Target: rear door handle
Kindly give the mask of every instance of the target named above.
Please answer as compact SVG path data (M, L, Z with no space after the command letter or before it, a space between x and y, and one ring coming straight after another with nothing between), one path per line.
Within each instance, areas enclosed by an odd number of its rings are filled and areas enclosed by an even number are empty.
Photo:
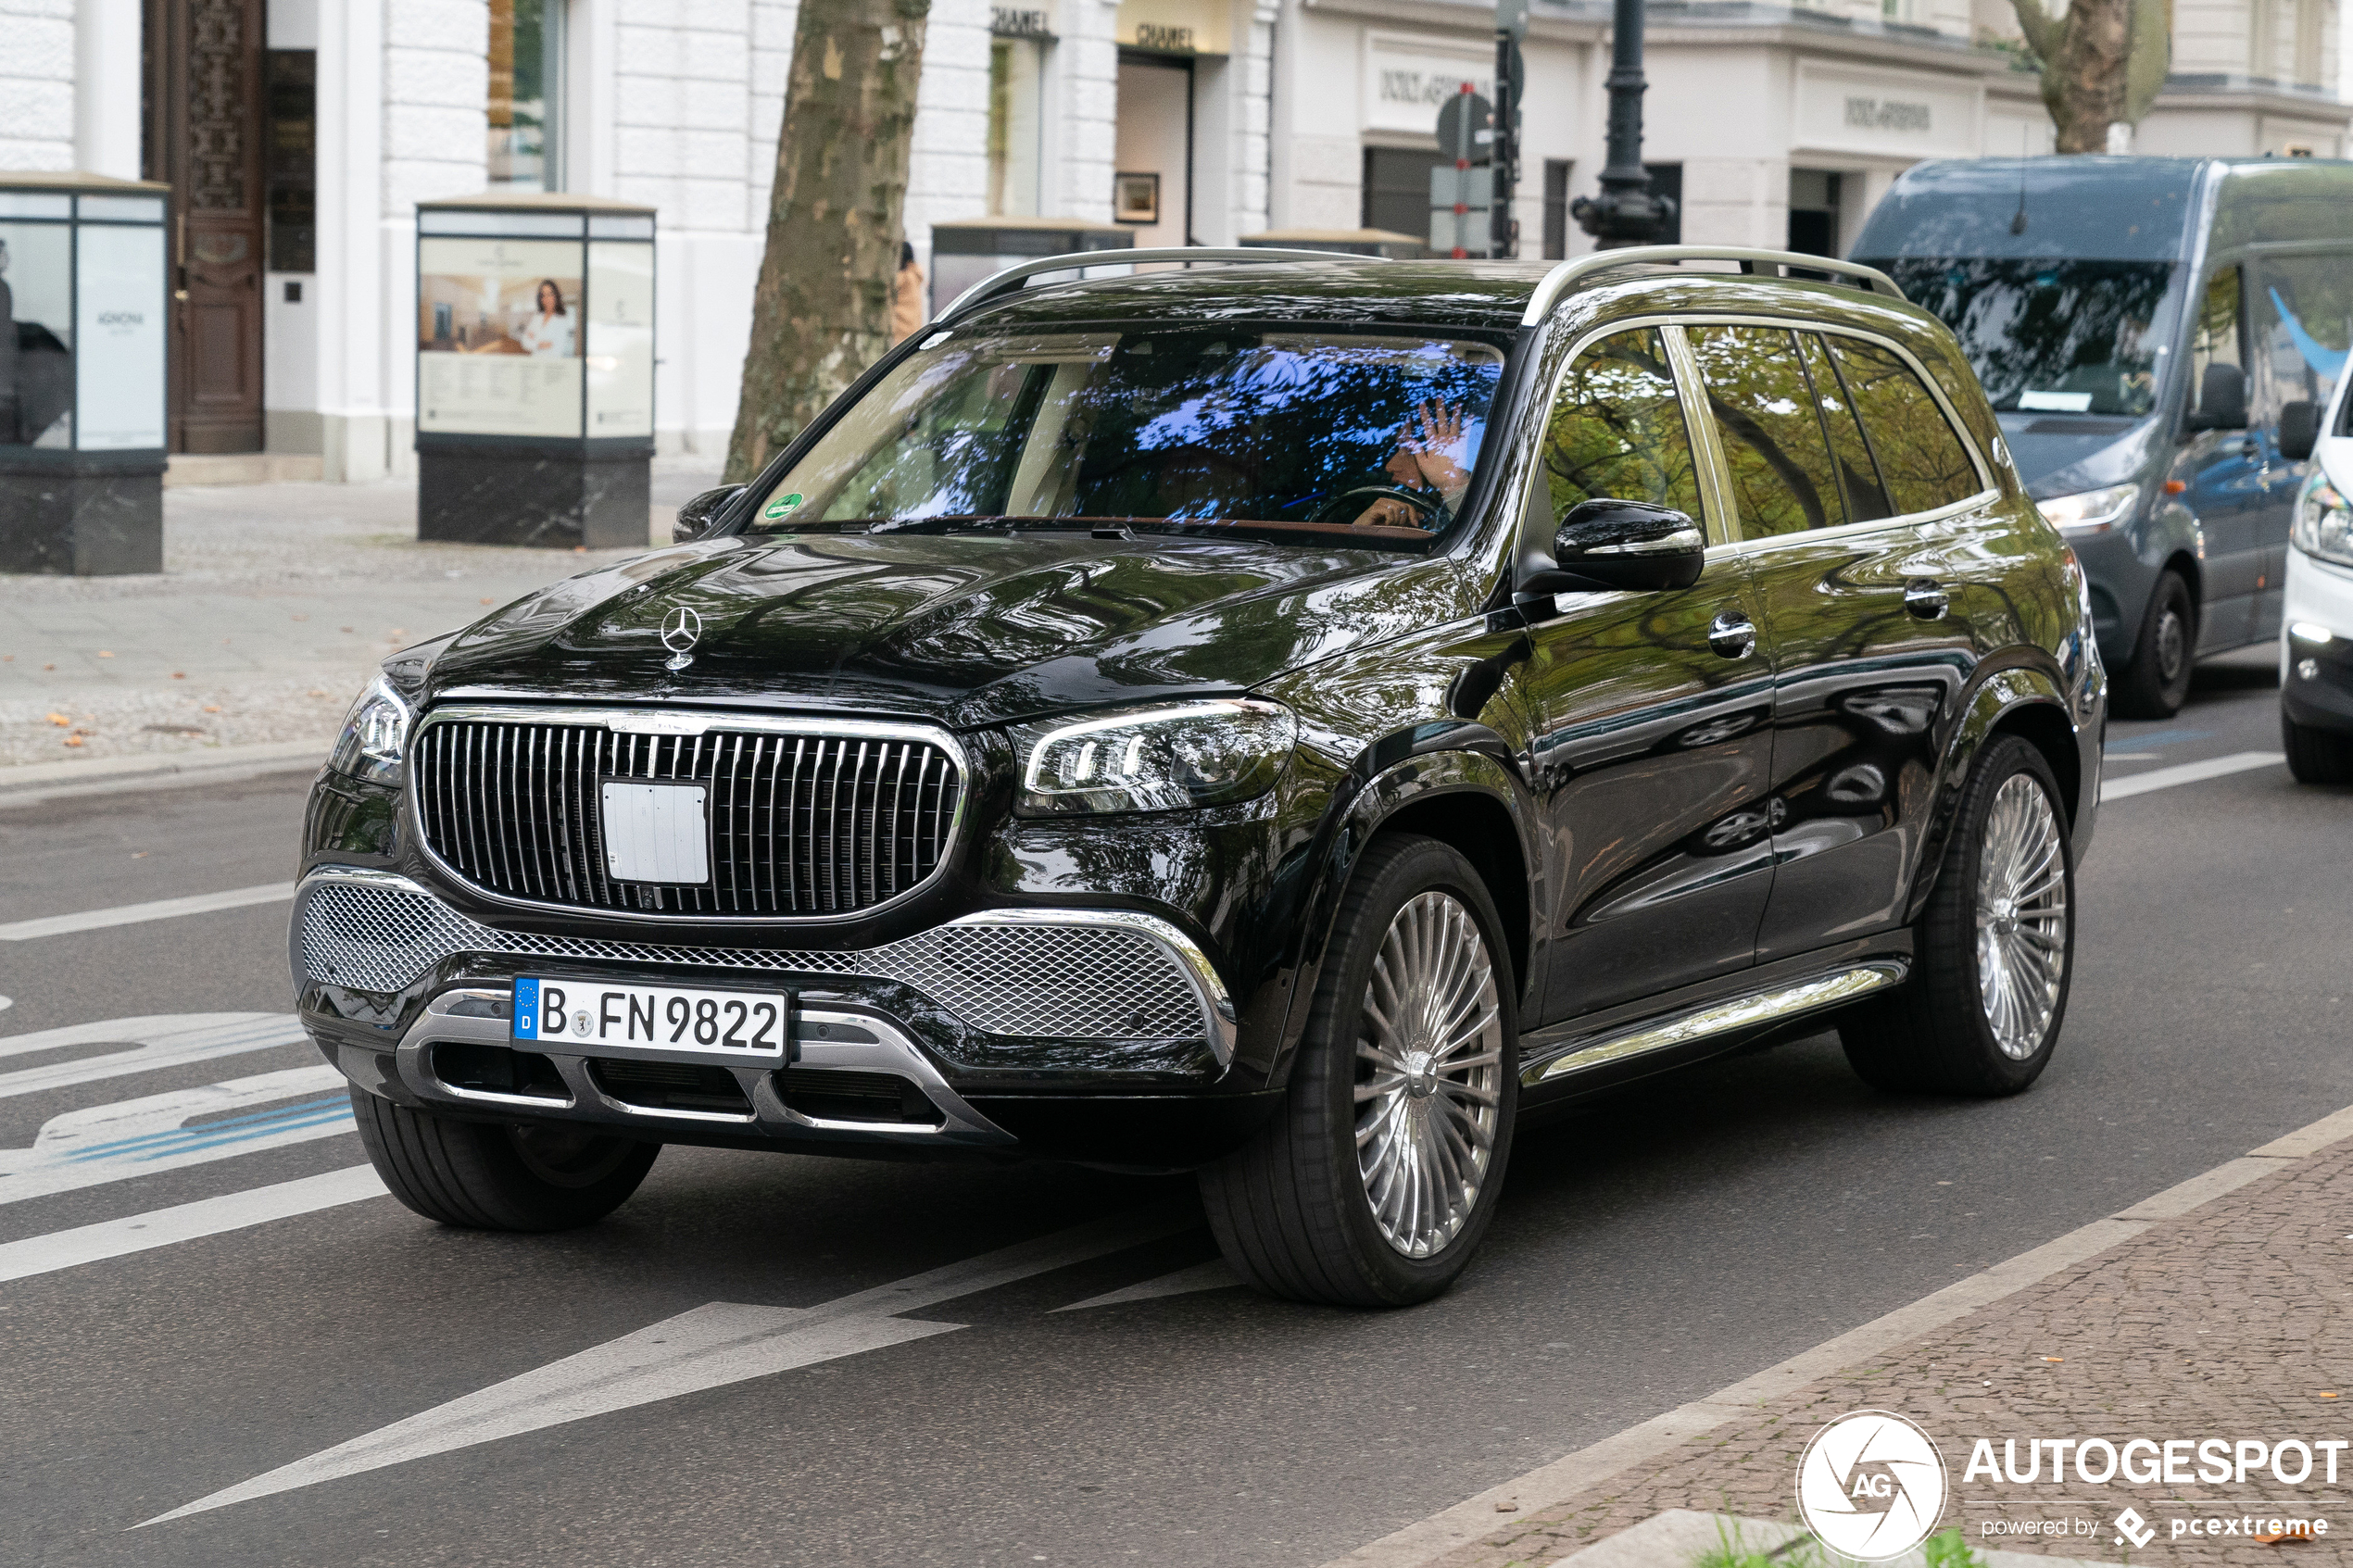
M1949 605L1949 593L1944 586L1932 580L1918 579L1907 583L1904 596L1905 607L1916 617L1925 620L1940 619L1945 614Z
M1729 659L1743 658L1753 650L1756 635L1755 627L1748 617L1739 611L1725 611L1718 615L1710 624L1707 634L1708 645L1719 656Z

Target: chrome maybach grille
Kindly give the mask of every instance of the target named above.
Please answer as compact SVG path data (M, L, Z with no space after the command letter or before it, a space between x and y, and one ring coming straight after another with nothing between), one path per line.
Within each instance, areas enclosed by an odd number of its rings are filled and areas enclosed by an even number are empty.
M904 734L784 733L714 720L706 734L632 733L603 724L468 713L430 718L419 732L409 765L419 827L431 852L459 876L491 893L536 904L675 916L819 918L870 910L923 884L939 868L952 840L963 781L956 759L941 744ZM605 841L600 791L617 782L701 785L709 838L709 881L695 884L627 881L614 874Z
M1201 1040L1212 1030L1200 992L1176 953L1146 933L1113 924L950 924L877 948L844 951L767 950L642 944L498 930L473 921L420 890L376 882L328 880L308 887L296 920L303 972L313 981L381 993L400 991L448 957L463 953L868 977L897 981L936 1000L972 1027L993 1035L1099 1040Z

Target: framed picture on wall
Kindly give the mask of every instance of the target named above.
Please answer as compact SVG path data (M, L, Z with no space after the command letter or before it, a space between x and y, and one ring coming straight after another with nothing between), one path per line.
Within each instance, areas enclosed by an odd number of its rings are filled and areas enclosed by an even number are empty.
M1119 172L1114 175L1114 219L1118 222L1149 225L1160 221L1160 175L1155 172Z

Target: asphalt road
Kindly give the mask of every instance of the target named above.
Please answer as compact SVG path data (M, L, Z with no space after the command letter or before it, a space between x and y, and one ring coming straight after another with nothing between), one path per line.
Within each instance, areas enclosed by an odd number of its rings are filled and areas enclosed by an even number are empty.
M1187 1185L1043 1166L912 1166L671 1148L636 1198L598 1227L545 1238L440 1230L381 1197L10 1279L11 1244L353 1168L365 1160L327 1085L299 1075L204 1097L183 1092L319 1065L294 1042L91 1077L132 1040L193 1038L168 1018L9 1054L25 1035L116 1019L287 1010L283 903L0 944L0 1560L9 1563L670 1564L1313 1564L1789 1355L2353 1102L2344 933L2353 922L2345 847L2353 791L2305 790L2274 765L2110 801L2081 882L2080 969L2058 1056L2031 1094L1993 1104L1884 1098L1853 1079L1830 1036L1658 1080L1520 1141L1487 1254L1448 1298L1402 1314L1303 1310L1227 1286L1058 1311L1205 1264L1214 1254ZM283 781L0 810L0 923L288 879L301 791ZM2279 745L2268 655L2208 667L2178 721L2111 730L2112 780ZM362 1451L281 1477L264 1494L135 1526L348 1443ZM70 1114L155 1098L69 1146Z

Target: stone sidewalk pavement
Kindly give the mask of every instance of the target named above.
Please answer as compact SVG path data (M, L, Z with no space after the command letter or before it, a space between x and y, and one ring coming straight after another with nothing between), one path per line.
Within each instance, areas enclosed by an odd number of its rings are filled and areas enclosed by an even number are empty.
M2196 1565L2259 1562L2353 1563L2353 1138L2307 1155L1881 1356L1768 1401L1567 1500L1505 1522L1491 1536L1441 1556L1431 1568L1497 1568L1551 1563L1667 1510L1692 1509L1772 1519L1794 1518L1794 1479L1803 1448L1823 1424L1853 1410L1888 1410L1918 1423L1939 1446L1951 1483L1944 1528L1958 1524L1972 1546L2101 1562ZM2133 1438L2177 1442L2189 1481L2088 1484L2071 1463L2063 1485L2051 1485L2050 1449L2030 1449L2032 1439L2105 1439L2121 1451ZM2327 1535L2308 1542L2263 1543L2264 1522L2297 1516L2328 1520ZM2005 1470L2041 1461L2032 1484L1966 1474L1980 1438ZM2223 1439L2232 1475L2219 1484L2197 1480L2200 1441ZM2271 1448L2294 1439L2281 1475L2292 1479L2310 1453L2309 1479L2289 1486L2241 1442ZM2115 1520L2128 1505L2157 1533L2141 1550L2119 1542ZM2054 1521L2066 1534L2023 1534L2028 1521ZM2222 1530L2217 1538L2188 1531L2193 1520ZM2107 1455L2095 1450L2092 1475L2105 1469ZM2237 1461L2255 1459L2241 1482Z
M101 579L0 574L0 773L10 765L318 738L323 746L357 690L386 652L471 621L548 582L630 554L418 544L413 484L282 484L166 490L164 573ZM717 481L711 472L665 463L656 469L648 542L665 542L676 504Z

